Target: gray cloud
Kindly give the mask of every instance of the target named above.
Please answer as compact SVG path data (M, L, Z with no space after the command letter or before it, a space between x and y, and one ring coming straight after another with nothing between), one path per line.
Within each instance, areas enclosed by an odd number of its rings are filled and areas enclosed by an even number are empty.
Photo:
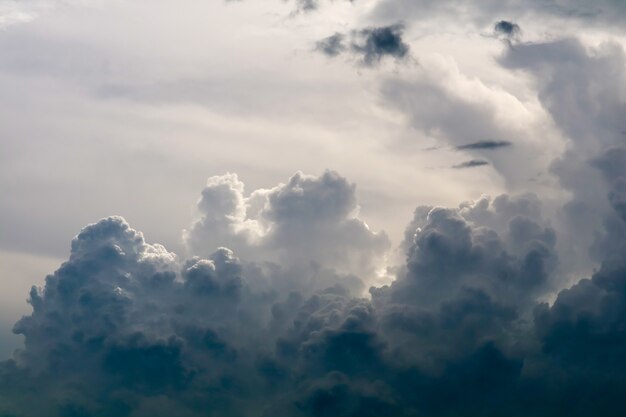
M331 57L334 57L344 52L347 48L344 42L346 36L340 33L335 33L337 34L332 35L317 42L316 49Z
M356 30L351 33L349 45L345 44L346 35L338 33L317 42L316 49L330 57L334 57L348 51L352 54L358 57L361 63L366 66L372 66L378 63L385 57L389 57L399 60L406 59L409 55L409 45L405 43L402 38L404 30L404 25L400 24L393 25L367 28Z
M484 149L485 150L495 149L512 146L512 143L508 141L491 141L485 140L487 141L480 141L458 146L455 148L458 150L480 150Z
M508 37L510 37L518 35L521 29L520 29L519 25L513 22L508 21L504 20L501 20L494 25L494 32L502 34Z
M298 173L276 187L248 192L235 173L209 178L197 204L198 215L183 235L188 253L176 255L159 244L151 244L121 217L109 217L83 228L72 241L69 258L47 277L43 287L30 290L31 312L16 323L13 330L24 338L24 345L11 359L0 362L0 416L201 416L209 414L235 416L348 416L552 416L557 413L575 416L623 416L626 376L626 150L620 135L623 129L625 61L621 48L610 44L590 50L574 39L536 44L520 44L506 51L499 61L507 69L526 72L537 83L539 100L568 141L566 150L551 168L569 195L558 217L551 217L540 197L533 194L508 194L462 203L457 208L421 206L416 209L401 246L406 259L398 265L388 265L389 240L383 232L373 232L359 214L355 185L331 170L315 177ZM524 133L499 123L492 103L471 100L436 83L392 80L385 87L385 97L407 116L411 124L475 158L466 166L491 164L515 184L514 162L535 153L520 143ZM346 47L366 64L401 54L397 40L383 32L377 41L371 32L354 32L354 44ZM571 273L576 259L597 269L563 290L564 272ZM364 286L384 269L395 277L391 284L370 288L371 298L362 297ZM492 152L508 141L467 142L478 137L511 138L517 152ZM430 6L445 8L452 3L439 2Z
M363 29L358 32L357 40L353 41L352 48L354 51L362 55L363 62L367 65L372 65L380 61L383 57L388 56L398 59L406 58L409 52L409 46L404 42L402 38L404 26L400 24L395 25Z
M490 165L488 164L490 163L484 160L479 160L473 159L475 160L470 160L453 166L453 168L457 169L472 168L478 167Z
M351 275L339 272L346 265L327 255L340 249L343 257L360 252L371 257L370 242L377 238L354 217L354 187L336 173L328 172L317 178L296 174L287 183L243 197L243 186L234 175L210 178L198 206L202 216L186 234L192 246L208 254L183 260L160 245L148 243L120 217L109 217L84 228L72 242L69 259L47 278L45 288L32 288L29 301L34 311L15 324L15 332L25 337L25 345L11 360L0 363L0 413L18 416L119 415L205 415L207 409L227 415L287 416L448 415L463 411L468 415L526 415L546 416L584 381L595 387L577 396L575 404L565 407L571 415L585 416L599 407L606 416L621 416L623 340L624 268L622 246L607 258L595 276L561 292L552 306L535 302L551 290L557 269L556 234L542 214L540 198L531 194L482 199L453 208L419 207L405 234L406 263L398 267L394 283L371 289L371 301L349 293ZM318 285L281 286L281 273L297 283L311 269L301 251L319 256ZM597 162L611 179L623 178L616 154L610 153ZM212 239L224 239L248 252L250 258L240 260L231 249L213 247ZM255 230L249 222L268 228L255 244L248 233ZM274 250L285 251L286 257L271 258ZM320 252L310 250L326 245Z
M530 73L538 84L538 97L557 125L568 139L567 147L564 153L552 163L551 169L560 181L561 186L572 193L572 199L563 206L560 228L570 246L564 249L570 252L571 265L588 265L590 255L596 263L604 259L608 251L613 251L623 232L623 223L611 205L620 205L620 161L622 157L619 149L623 146L622 127L622 116L626 110L626 102L620 92L626 84L625 58L623 50L618 44L606 43L590 51L577 39L565 39L550 42L521 44L507 50L499 60L505 67ZM590 80L596 80L595 88L586 88ZM612 195L612 201L606 195Z

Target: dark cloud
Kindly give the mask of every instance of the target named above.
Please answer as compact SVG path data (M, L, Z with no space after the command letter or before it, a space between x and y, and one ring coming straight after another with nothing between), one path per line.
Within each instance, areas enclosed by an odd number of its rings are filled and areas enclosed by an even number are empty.
M453 168L457 169L472 168L484 166L489 165L489 162L488 162L484 160L479 160L473 159L475 160L470 160L453 166Z
M340 33L336 33L316 43L316 49L331 57L334 57L345 51L347 48L344 42L346 36Z
M508 147L512 145L512 143L508 141L492 141L486 140L488 141L479 141L463 145L460 145L455 148L458 150L488 150L497 149L505 147Z
M369 28L353 31L349 37L349 44L346 44L346 35L337 33L316 43L316 49L330 57L334 57L346 52L349 52L358 58L361 63L366 66L372 66L378 64L384 57L390 57L399 60L406 59L409 55L409 45L405 43L403 39L404 25L400 24Z
M206 415L206 409L224 415L292 416L447 415L549 415L563 397L575 393L584 378L592 378L594 389L576 397L577 405L567 410L573 415L587 415L596 406L609 416L622 415L616 392L625 385L620 365L623 360L624 259L608 260L594 277L560 293L553 306L534 303L549 290L556 266L555 233L542 216L540 199L531 194L482 199L454 209L419 207L406 232L407 261L391 285L371 289L372 300L359 298L346 289L347 275L335 274L334 283L316 275L328 285L290 289L269 279L268 274L303 273L307 268L292 268L287 264L240 261L230 249L218 248L205 258L194 257L184 262L161 246L148 243L120 217L107 218L84 228L72 242L69 260L46 279L45 288L31 290L32 314L17 322L14 331L25 336L25 345L13 359L0 364L0 412L4 415L26 416L113 415L117 416ZM278 230L298 223L304 237L310 234L307 223L323 229L327 223L336 227L353 208L352 186L332 172L319 177L294 176L287 184L257 192L264 197L258 208L241 196L236 176L211 178L199 204L205 220L228 222L241 207L264 212ZM351 252L362 250L353 235Z
M544 216L540 198L532 194L487 197L452 208L420 206L407 228L402 246L407 260L394 269L395 280L387 286L370 288L371 299L361 298L362 284L382 267L389 244L383 233L374 233L358 216L355 186L333 171L312 177L299 173L274 188L245 193L243 183L233 174L209 178L198 203L198 217L184 235L191 257L182 260L159 245L149 244L120 217L107 218L82 230L72 242L69 260L46 279L45 288L31 290L32 313L16 323L15 331L25 337L24 348L0 365L0 414L20 416L96 415L101 416L206 415L207 410L220 415L247 416L449 416L554 415L556 410L575 416L622 416L626 343L624 316L626 307L624 209L626 151L598 126L584 133L566 124L577 103L551 107L552 101L576 92L586 107L601 89L586 93L571 89L579 84L552 78L542 87L540 98L565 132L572 131L572 142L561 162L564 172L593 173L598 189L589 195L562 176L576 203L602 208L594 249L601 260L596 273L557 293L554 304L539 303L560 286L562 267L557 248L561 235ZM551 74L562 63L532 54L520 44L521 55L502 58L534 74ZM570 74L576 81L581 66L592 73L605 71L594 57L568 43L551 47L577 64ZM480 142L455 146L472 153L507 146L500 142ZM609 106L600 108L596 116L612 121ZM585 135L599 134L603 146L588 143ZM607 90L603 92L615 105L621 102Z
M372 65L380 61L382 58L387 56L399 59L405 58L409 52L409 46L403 41L402 37L404 30L404 26L400 24L395 25L363 29L359 31L356 37L352 44L352 50L362 55L363 62L367 65Z
M500 61L505 67L526 72L537 81L540 101L568 141L565 153L553 164L553 171L572 198L560 212L567 220L553 226L536 194L488 196L453 208L418 206L405 232L403 263L393 266L394 281L370 290L371 299L363 296L363 286L385 268L389 241L383 232L373 232L358 214L356 186L332 170L315 177L296 173L283 184L247 193L235 173L209 178L197 204L198 216L183 236L189 253L178 256L160 245L148 242L120 216L105 218L82 229L72 241L68 260L28 294L32 312L14 324L14 332L24 337L24 346L9 360L0 362L0 415L5 416L344 416L484 416L623 416L626 385L626 149L618 139L624 112L625 59L621 48L610 44L590 51L575 39L537 44L524 44L506 51ZM413 118L427 129L440 132L453 147L474 153L511 145L507 142L465 142L467 137L510 137L497 130L494 113L432 86L397 84L390 91L406 93L408 108L415 104ZM347 49L371 66L385 57L404 58L408 53L400 25L355 31ZM563 261L558 245L563 241L592 254L594 272L564 289L562 275L571 275L569 254ZM493 163L476 158L457 166L467 168Z
M516 23L504 20L501 20L494 25L494 30L496 34L500 34L510 38L517 36L521 31L520 26Z

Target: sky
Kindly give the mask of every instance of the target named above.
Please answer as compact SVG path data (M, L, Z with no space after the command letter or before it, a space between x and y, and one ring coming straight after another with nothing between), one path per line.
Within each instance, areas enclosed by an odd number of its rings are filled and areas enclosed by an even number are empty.
M446 0L0 0L0 367L0 416L382 416L625 415L621 394L626 388L626 34L626 3L620 0L497 0L473 1Z

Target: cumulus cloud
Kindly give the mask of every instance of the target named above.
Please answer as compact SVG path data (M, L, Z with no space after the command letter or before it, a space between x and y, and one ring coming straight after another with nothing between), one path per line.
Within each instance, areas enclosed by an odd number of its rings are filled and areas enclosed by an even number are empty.
M244 185L235 174L209 178L198 204L199 217L183 235L191 254L206 256L220 246L228 246L247 260L261 263L267 267L269 262L290 268L309 268L311 274L325 274L330 269L367 280L375 276L390 245L389 240L384 232L374 232L359 216L354 185L333 171L328 171L317 177L296 173L285 183L270 189L256 190L245 196ZM291 278L292 283L296 283L298 278ZM297 275L304 275L301 270Z
M587 415L600 407L605 416L621 415L623 347L624 263L619 251L607 257L596 275L560 292L553 306L536 302L552 289L558 268L557 234L543 214L540 198L532 194L486 197L451 208L418 206L405 234L406 263L397 267L391 285L370 288L371 300L350 292L346 264L330 255L337 253L348 258L360 252L366 262L383 239L370 231L355 214L354 186L334 172L327 172L318 177L296 174L285 184L244 195L244 187L235 174L209 178L198 205L201 216L185 234L193 256L184 260L157 244L150 244L121 217L110 217L85 227L72 241L69 259L47 278L44 288L32 288L29 301L34 311L15 324L15 332L24 336L25 344L11 360L0 363L0 413L18 416L123 415L206 415L207 410L218 414L267 416L448 415L462 412L468 415L550 415L563 398L577 393L582 382L593 387L577 395L575 406L566 407L570 415ZM310 271L310 256L327 272L312 277L319 285L286 288L277 277L287 274L296 282ZM598 160L607 176L622 178L619 152ZM220 239L240 248L246 257L216 244Z
M275 416L484 416L623 415L626 384L626 150L623 139L625 60L622 48L612 43L589 49L574 39L519 45L505 51L498 61L506 69L526 72L537 84L539 101L568 141L565 153L552 163L552 171L568 194L557 216L547 213L543 198L531 193L487 196L452 207L421 205L413 212L400 247L405 257L399 265L387 264L390 242L384 232L374 232L360 216L355 185L332 170L313 177L299 172L275 187L248 191L235 173L209 178L197 204L197 216L183 235L187 253L175 254L158 244L150 243L120 216L107 217L82 229L72 241L68 260L28 294L32 312L14 324L14 332L24 337L24 344L10 360L0 362L0 415L5 416ZM428 79L387 81L384 96L406 115L413 127L430 133L473 159L457 166L467 168L490 164L516 185L510 162L538 154L537 149L523 145L524 129L509 127L503 114L516 110L517 99L472 82L451 70L437 84ZM398 25L327 37L317 48L329 55L354 53L368 66L386 57L401 59L409 54ZM595 270L564 286L564 275L578 259ZM391 283L364 291L373 277L384 272L393 276ZM507 138L502 142L475 138Z

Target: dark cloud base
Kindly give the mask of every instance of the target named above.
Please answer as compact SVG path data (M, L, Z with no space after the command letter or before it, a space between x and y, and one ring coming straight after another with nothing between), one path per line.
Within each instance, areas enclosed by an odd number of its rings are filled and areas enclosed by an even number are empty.
M551 290L559 263L555 248L557 233L542 216L540 200L534 195L506 196L465 204L456 209L419 206L405 234L406 263L396 269L396 279L391 285L370 289L371 299L360 298L354 266L331 256L339 250L342 258L369 259L387 249L385 239L366 228L355 215L354 186L330 171L317 178L296 174L288 183L243 197L243 185L232 175L210 179L199 203L201 218L185 233L191 252L207 251L209 256L181 259L161 246L148 243L120 217L111 217L85 227L73 240L68 261L46 279L45 288L32 288L29 301L34 311L15 324L15 332L25 336L25 346L0 366L0 416L16 416L467 416L623 416L625 409L623 394L626 384L626 267L623 240L592 277L560 292L552 306L536 301ZM623 222L623 165L624 150L613 150L597 163L615 189L611 195L617 217ZM254 260L240 259L230 249L214 247L215 236L230 242ZM373 270L368 266L358 269L363 279Z

